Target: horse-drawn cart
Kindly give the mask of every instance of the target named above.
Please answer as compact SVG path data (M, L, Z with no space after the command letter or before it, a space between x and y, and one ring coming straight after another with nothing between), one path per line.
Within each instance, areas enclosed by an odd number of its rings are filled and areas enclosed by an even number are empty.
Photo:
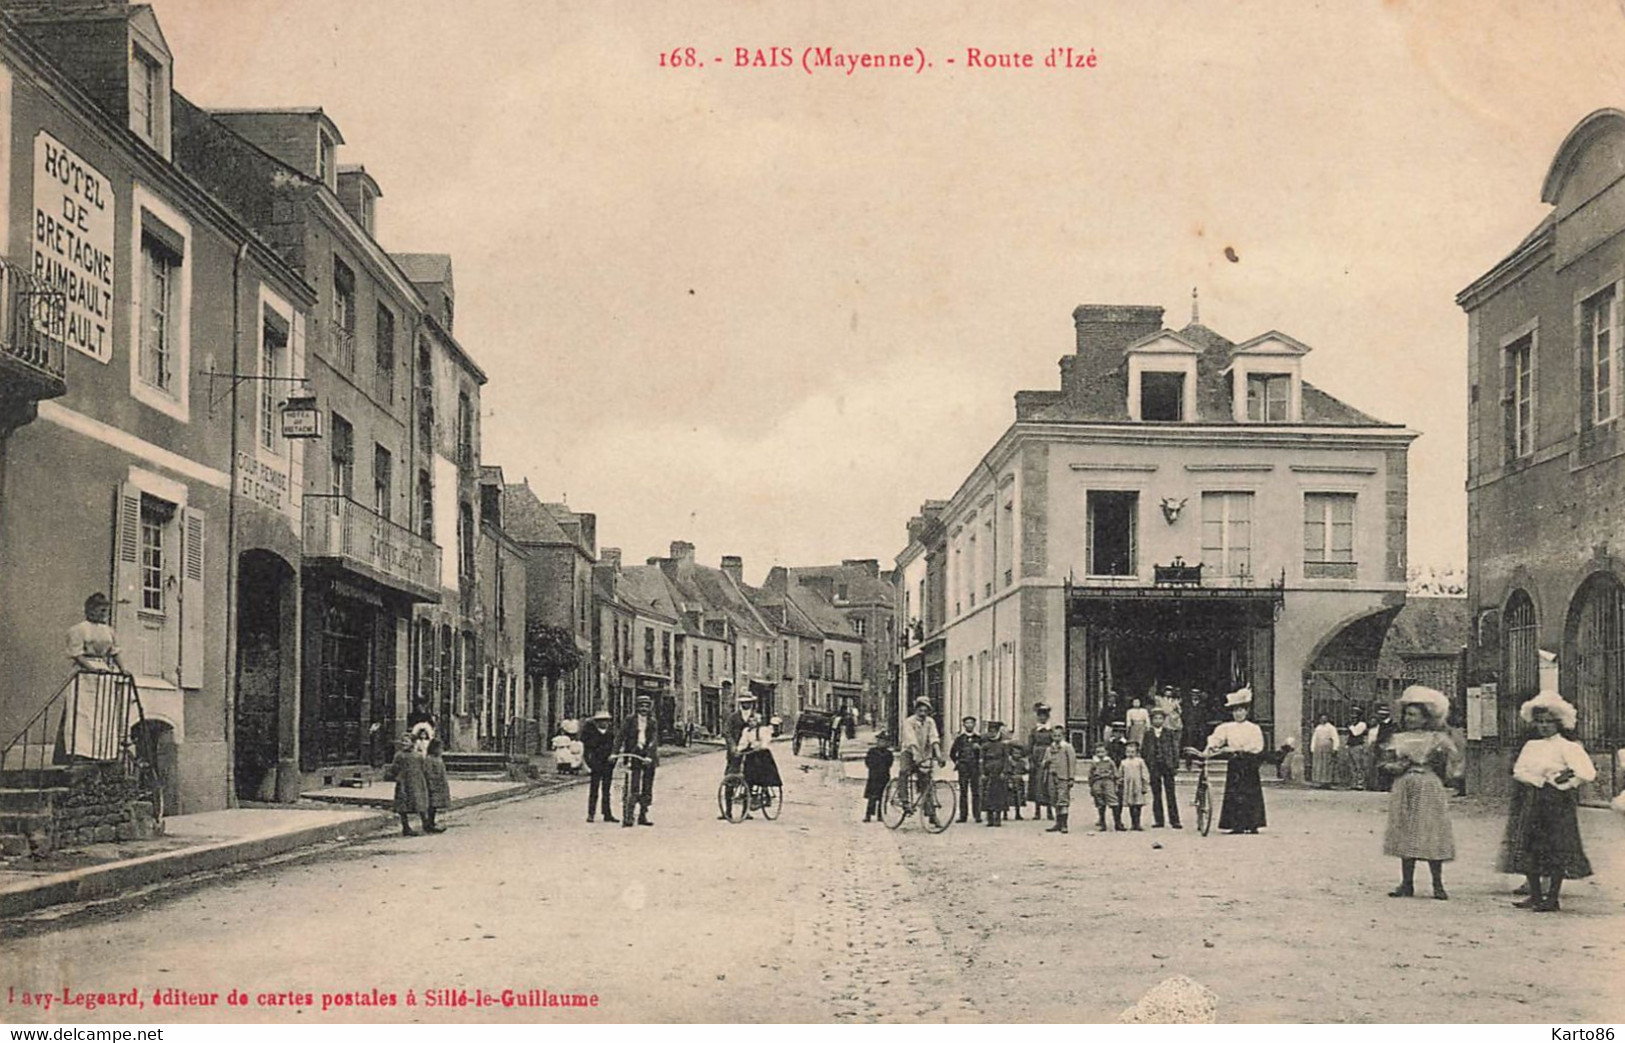
M818 741L818 757L828 759L839 759L839 748L842 734L843 720L841 715L832 711L813 709L801 711L796 721L793 739L793 751L797 756L801 753L804 742Z

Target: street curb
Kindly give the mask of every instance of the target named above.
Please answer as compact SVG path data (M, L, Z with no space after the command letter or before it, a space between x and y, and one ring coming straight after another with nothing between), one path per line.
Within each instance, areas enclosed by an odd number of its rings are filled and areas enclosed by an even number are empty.
M338 842L359 841L395 827L399 820L394 812L361 806L354 810L365 813L340 823L327 823L290 832L235 838L67 871L0 887L0 920L13 919L57 905L108 901L132 890L192 877L198 874L221 870L239 863L265 861L303 849ZM565 786L533 782L518 783L512 788L455 799L448 811L548 795L586 783L587 776L571 776Z

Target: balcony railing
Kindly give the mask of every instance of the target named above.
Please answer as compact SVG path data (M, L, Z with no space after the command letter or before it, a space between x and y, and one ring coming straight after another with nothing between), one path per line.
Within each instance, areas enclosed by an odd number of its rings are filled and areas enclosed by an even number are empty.
M334 494L305 494L303 511L305 555L309 558L329 558L378 582L415 595L419 600L438 601L442 548L416 533L385 518L359 502Z
M60 396L66 392L65 367L66 295L49 287L26 269L14 263L0 259L0 364L5 370L5 389L19 388L21 397L36 401Z
M354 331L335 323L330 326L332 356L345 371L354 373L356 368L356 337Z

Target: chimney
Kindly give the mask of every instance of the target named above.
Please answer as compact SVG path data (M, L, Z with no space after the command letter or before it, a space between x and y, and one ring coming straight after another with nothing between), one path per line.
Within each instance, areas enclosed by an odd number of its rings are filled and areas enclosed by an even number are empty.
M692 562L695 555L695 547L692 543L684 541L671 541L669 555L673 560L683 562Z
M721 571L728 575L736 585L743 587L743 562L740 556L728 555L722 557L720 563Z
M878 559L845 559L842 563L844 568L859 568L871 578L878 578L879 572Z
M620 569L622 565L622 552L620 548L616 547L605 547L600 550L600 562L616 569Z
M1119 353L1130 344L1142 338L1160 331L1163 327L1163 308L1159 306L1131 305L1079 305L1073 313L1076 332L1077 354L1100 357L1114 352Z

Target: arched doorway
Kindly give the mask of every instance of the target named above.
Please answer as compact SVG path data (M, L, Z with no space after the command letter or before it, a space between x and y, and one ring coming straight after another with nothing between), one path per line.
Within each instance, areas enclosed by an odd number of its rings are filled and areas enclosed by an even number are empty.
M234 719L234 772L236 795L240 800L271 801L278 799L278 767L283 743L284 699L291 698L295 688L294 638L296 603L293 569L280 556L261 550L248 550L239 555L237 624L236 701Z
M1510 745L1523 731L1517 716L1518 709L1524 701L1538 694L1540 687L1540 653L1538 643L1538 621L1534 604L1529 594L1521 589L1516 589L1509 596L1501 616L1501 625L1503 630L1502 647L1501 688L1497 703L1498 734Z
M1622 731L1622 690L1625 686L1625 586L1611 573L1598 571L1582 582L1571 603L1565 629L1565 654L1561 659L1563 691L1578 709L1577 738L1594 754L1615 748Z

